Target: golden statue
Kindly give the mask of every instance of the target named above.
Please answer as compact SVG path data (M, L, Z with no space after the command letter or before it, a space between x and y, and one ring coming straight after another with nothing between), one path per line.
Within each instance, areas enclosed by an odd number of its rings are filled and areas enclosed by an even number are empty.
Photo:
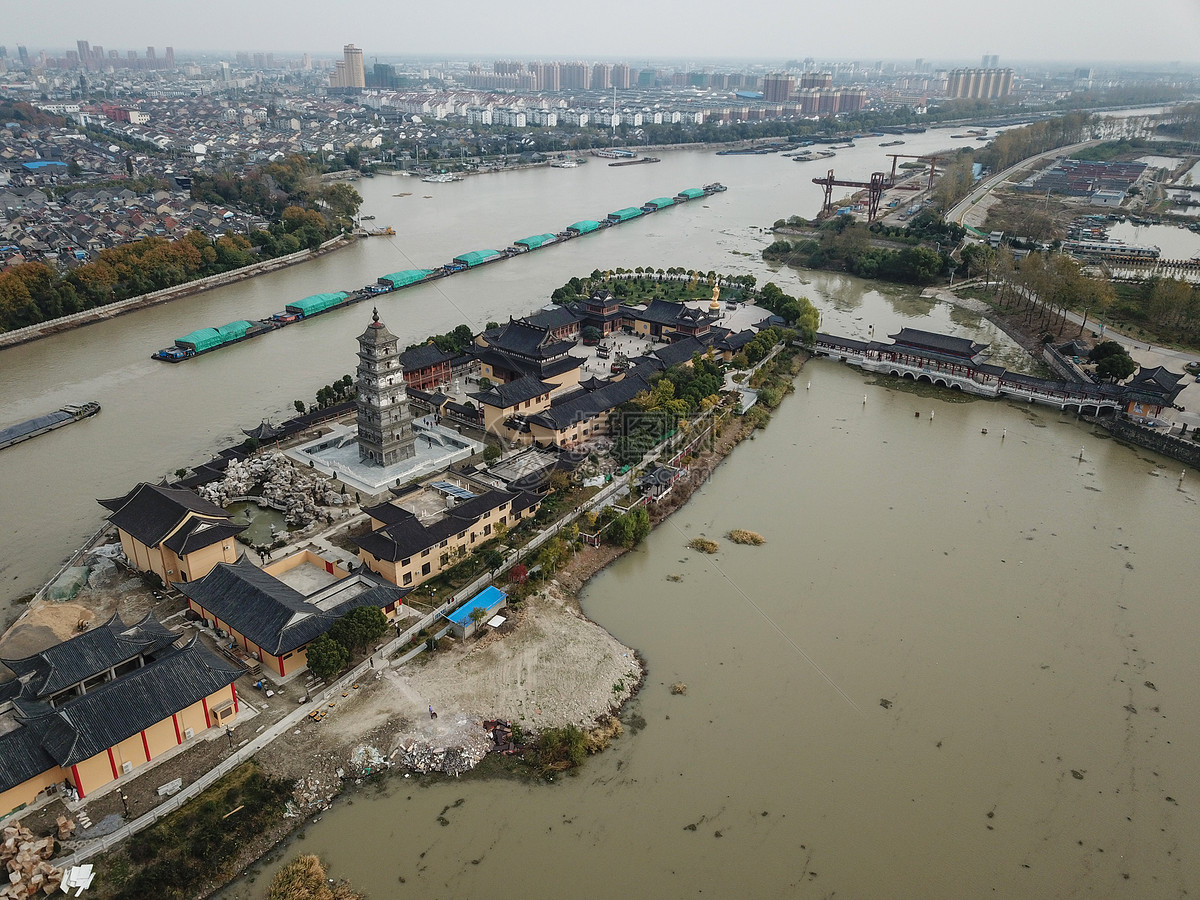
M712 292L712 299L710 305L710 311L720 311L719 295L720 291L719 285L714 284Z

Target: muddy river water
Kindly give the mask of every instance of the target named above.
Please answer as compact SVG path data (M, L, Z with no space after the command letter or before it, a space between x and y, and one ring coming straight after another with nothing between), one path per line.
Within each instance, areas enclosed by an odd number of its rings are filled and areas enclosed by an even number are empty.
M469 779L426 784L399 777L340 802L292 848L319 853L372 898L577 897L1179 897L1200 884L1200 775L1196 592L1197 476L1178 482L1180 466L1119 445L1050 410L902 389L832 362L810 362L767 429L739 447L683 509L585 588L584 611L646 657L650 678L628 713L637 726L575 776L535 785ZM474 325L527 310L573 274L624 264L748 271L819 302L826 330L877 337L906 324L990 341L1005 364L1018 356L1007 339L969 313L847 278L768 269L756 255L769 239L757 227L816 206L811 166L777 158L674 153L655 166L508 173L442 186L380 177L362 184L367 212L401 232L394 241L374 239L315 263L0 354L5 421L83 398L105 403L100 417L5 452L0 460L0 575L5 603L35 586L100 518L93 500L202 459L236 434L345 373L369 309L357 307L175 367L151 362L148 353L194 327L270 311L307 292L365 284L384 272L447 259L710 180L726 181L729 192L579 241L383 299L380 315L406 342L468 320ZM884 151L861 146L844 154L847 177L867 176ZM751 528L768 538L763 547L735 547L722 537L731 528ZM260 898L268 868L226 896ZM685 549L699 533L722 542L712 558ZM950 143L933 133L909 141L918 152Z

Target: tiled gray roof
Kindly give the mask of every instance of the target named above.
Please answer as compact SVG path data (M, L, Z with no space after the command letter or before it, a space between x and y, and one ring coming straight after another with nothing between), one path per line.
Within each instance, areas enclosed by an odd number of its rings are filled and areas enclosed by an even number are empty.
M235 681L242 671L200 645L195 637L185 647L55 708L43 704L23 705L21 717L26 728L39 736L42 748L61 766L68 767L93 756L186 708Z
M31 699L47 697L108 670L139 655L148 655L171 645L178 635L161 624L151 612L134 625L127 625L115 614L103 625L26 658L1 660L23 681L22 696Z
M554 389L554 385L543 381L531 375L527 375L508 383L493 386L488 391L480 392L471 395L481 403L500 409L510 408L541 395L550 393Z
M622 380L610 383L606 387L590 392L580 392L553 404L550 408L530 417L532 423L559 430L581 421L590 419L614 409L629 401L640 392L649 389L649 384L640 374L628 374Z
M323 610L306 600L304 595L255 566L244 557L236 564L220 563L203 578L176 585L183 594L267 652L277 656L303 646L332 627L341 613ZM401 598L407 592L390 584L355 595L353 606L375 605L382 607Z
M228 514L220 507L201 498L191 490L141 483L125 496L107 500L99 500L100 504L110 510L109 521L149 547L156 547L179 525L189 512L210 518L229 519Z
M448 510L443 518L426 526L413 516L355 539L356 544L376 558L393 562L418 554L423 550L436 547L441 541L468 529L486 513L511 500L515 503L519 498L523 503L525 498L504 491L492 490Z
M226 521L217 522L193 517L162 543L180 557L232 537L248 528L248 524L236 524Z
M0 735L0 792L13 788L55 766L55 761L42 746L39 733L22 725Z
M402 352L399 358L404 371L411 371L448 362L452 359L452 355L444 352L437 348L434 344L430 343Z

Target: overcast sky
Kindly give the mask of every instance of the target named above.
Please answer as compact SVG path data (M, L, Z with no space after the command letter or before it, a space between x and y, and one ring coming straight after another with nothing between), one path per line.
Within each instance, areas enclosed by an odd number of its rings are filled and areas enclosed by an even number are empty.
M80 38L110 49L145 51L147 45L193 51L310 52L319 57L336 55L346 42L363 48L369 66L371 57L604 59L637 65L650 60L786 60L790 59L925 60L978 64L981 54L999 54L1002 63L1041 60L1179 62L1189 67L1200 61L1200 0L892 0L561 0L535 3L470 0L442 4L383 0L208 0L198 3L179 0L29 0L6 5L0 39L13 54L18 43L32 49L73 47Z

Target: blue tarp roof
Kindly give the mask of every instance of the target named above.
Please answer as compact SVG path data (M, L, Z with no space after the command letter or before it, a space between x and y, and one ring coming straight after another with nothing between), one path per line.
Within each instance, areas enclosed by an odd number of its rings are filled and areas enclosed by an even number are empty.
M491 609L506 599L506 594L494 586L489 586L447 617L451 621L461 626L471 625L470 615L473 610L480 608L486 611Z

